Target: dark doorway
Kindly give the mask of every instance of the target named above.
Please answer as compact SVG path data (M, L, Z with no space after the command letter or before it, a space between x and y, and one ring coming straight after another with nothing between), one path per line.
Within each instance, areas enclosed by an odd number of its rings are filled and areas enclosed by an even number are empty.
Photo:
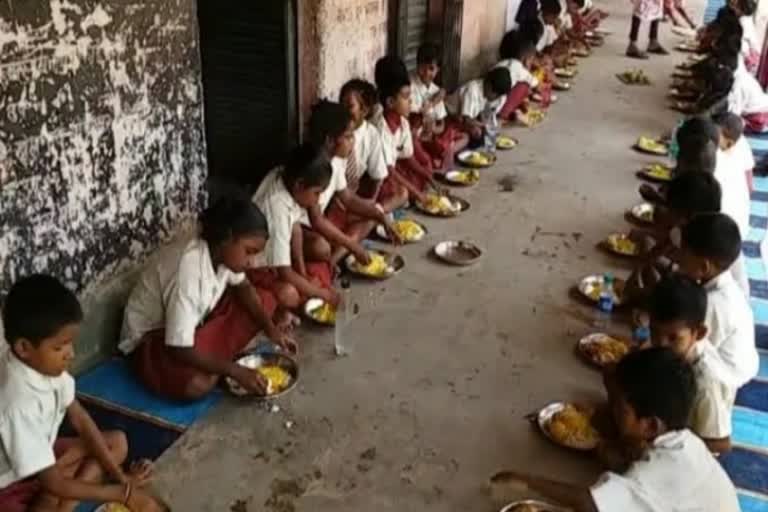
M295 0L260 0L256 2L245 2L241 0L198 1L206 137L209 172L209 190L213 196L230 187L253 190L268 170L280 162L297 137L296 8Z

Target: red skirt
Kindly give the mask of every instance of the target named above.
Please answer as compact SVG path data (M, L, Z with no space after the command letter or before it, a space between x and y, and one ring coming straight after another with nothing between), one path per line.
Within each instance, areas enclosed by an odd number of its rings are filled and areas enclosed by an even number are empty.
M228 290L224 295L201 327L195 331L194 349L207 355L230 361L240 354L261 328L249 313ZM158 329L146 333L132 356L133 367L139 378L153 393L173 399L184 399L189 382L202 373L199 369L188 366L174 357L165 342L165 329ZM272 293L262 288L257 288L262 304L268 315L274 314L276 301Z
M0 489L0 511L5 512L26 512L36 498L42 490L40 483L36 475L12 484L6 488ZM73 440L72 438L59 438L54 443L53 450L57 459L66 452Z
M514 86L508 94L507 94L505 103L499 114L499 118L505 120L511 120L515 113L523 104L530 93L530 84L523 82L517 82Z
M334 200L325 212L325 217L340 230L344 232L348 229L351 223L350 215L346 209Z
M264 289L274 293L276 286L280 281L277 269L268 267L249 270L246 274L252 285L258 289ZM333 281L333 275L331 267L328 262L307 262L306 267L307 273L310 278L315 278L320 281L322 287L330 289ZM302 296L302 302L310 297Z
M762 113L746 114L742 114L745 124L745 131L751 133L764 133L768 128L768 112L760 112Z

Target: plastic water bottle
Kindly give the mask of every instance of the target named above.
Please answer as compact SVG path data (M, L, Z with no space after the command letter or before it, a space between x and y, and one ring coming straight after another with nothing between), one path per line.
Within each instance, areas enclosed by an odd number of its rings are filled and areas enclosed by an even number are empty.
M345 342L343 336L343 331L350 319L351 285L349 279L345 278L341 280L341 302L340 306L337 310L334 333L335 353L338 357L348 355L350 351L350 347Z
M603 275L603 280L598 302L598 310L595 322L595 326L602 329L606 329L610 327L611 320L611 316L614 306L613 274L607 273Z
M495 155L497 139L499 132L499 123L495 111L491 111L486 115L485 128L484 144L486 152Z

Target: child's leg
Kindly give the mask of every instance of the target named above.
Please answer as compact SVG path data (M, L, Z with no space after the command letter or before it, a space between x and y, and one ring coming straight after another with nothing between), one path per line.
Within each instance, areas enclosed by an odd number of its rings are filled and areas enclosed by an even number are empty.
M660 55L667 55L670 53L658 42L658 32L659 28L660 20L657 19L650 22L649 40L648 52Z
M313 230L304 227L303 232L303 255L306 262L330 261L332 251L331 244L321 235Z
M676 5L674 10L676 10L681 16L689 26L692 29L696 29L696 25L692 20L690 16L682 5Z
M637 45L637 41L639 36L639 31L641 23L641 19L637 16L633 16L631 22L631 26L629 38L630 42L626 52L626 56L634 58L639 58L643 59L647 57L645 53L641 51Z
M525 82L517 82L507 95L505 103L499 114L499 118L505 120L510 120L514 117L515 113L523 104L530 92L530 85Z

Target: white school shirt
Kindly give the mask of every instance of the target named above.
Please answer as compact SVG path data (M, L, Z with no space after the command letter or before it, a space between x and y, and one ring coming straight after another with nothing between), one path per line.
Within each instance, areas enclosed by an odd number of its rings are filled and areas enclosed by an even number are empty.
M330 162L332 170L332 174L329 184L321 193L319 197L318 205L323 213L325 211L336 193L345 190L348 186L346 175L347 163L347 159L334 156ZM302 209L303 213L301 220L303 225L310 227L311 223L306 209Z
M730 272L724 272L704 285L708 299L706 322L711 342L725 366L724 380L730 387L739 388L757 375L759 366L759 357L755 344L753 315L749 302Z
M306 214L306 210L296 202L285 186L282 177L282 169L278 168L271 171L263 180L253 197L253 201L265 216L269 227L269 236L264 251L253 260L252 266L287 267L291 266L291 240L293 227Z
M552 25L546 24L540 17L540 20L544 28L542 35L536 44L536 48L537 52L541 52L549 47L555 43L558 39L558 34L556 28Z
M732 87L727 97L728 109L730 112L740 115L762 113L768 111L768 97L755 77L744 68L739 67L733 74L734 79Z
M696 381L696 392L689 422L689 428L700 437L706 439L722 439L730 436L732 429L731 423L732 413L736 395L736 389L726 383L727 374L723 363L714 347L708 340L704 339L696 343L692 349L694 357L692 365Z
M524 66L522 62L516 59L506 59L497 63L496 67L503 67L509 70L511 79L511 83L513 87L517 84L523 82L529 84L533 88L538 87L538 81L528 69Z
M214 268L210 255L208 243L199 237L177 241L162 249L147 265L130 295L125 309L121 339L118 347L125 354L131 353L138 346L143 335L155 329L165 328L165 344L174 347L193 347L195 331L220 300L228 286L237 286L245 280L245 274L233 272L223 265Z
M68 408L75 400L75 382L71 375L66 372L57 377L46 376L27 366L8 349L0 359L0 490L40 472L54 465L56 461L53 446Z
M656 438L643 459L633 463L624 475L611 472L604 473L590 491L598 512L739 512L740 508L734 486L721 466L698 437L687 429L668 432Z
M380 134L385 163L389 167L394 166L399 159L407 159L412 157L414 153L412 136L409 122L406 118L401 116L401 124L393 133L382 112L374 121Z
M347 176L348 179L353 178L359 181L365 173L373 180L384 180L388 175L387 163L386 163L382 146L381 136L378 129L366 120L354 132L355 143L354 146L354 152L357 165L353 176Z
M731 217L737 223L742 240L746 239L749 231L750 205L750 197L749 190L745 175L745 171L733 156L733 152L728 152L718 149L716 155L716 164L714 172L714 176L720 185L722 194L721 203L721 212Z
M746 138L743 134L736 142L726 153L730 154L738 168L742 169L744 173L753 170L756 164L752 150Z
M760 53L759 39L758 39L754 21L752 16L739 16L739 22L743 30L742 39L742 55L747 56L749 52L753 52Z
M429 102L441 89L433 82L428 85L424 84L417 74L411 75L411 113L421 113L425 103ZM447 112L443 100L431 108L431 113L435 120L444 120L447 116Z
M451 112L457 115L464 116L472 119L476 119L489 109L493 109L497 115L500 112L506 100L506 94L496 100L489 102L486 98L484 92L484 79L475 79L462 86L449 100L448 107Z

